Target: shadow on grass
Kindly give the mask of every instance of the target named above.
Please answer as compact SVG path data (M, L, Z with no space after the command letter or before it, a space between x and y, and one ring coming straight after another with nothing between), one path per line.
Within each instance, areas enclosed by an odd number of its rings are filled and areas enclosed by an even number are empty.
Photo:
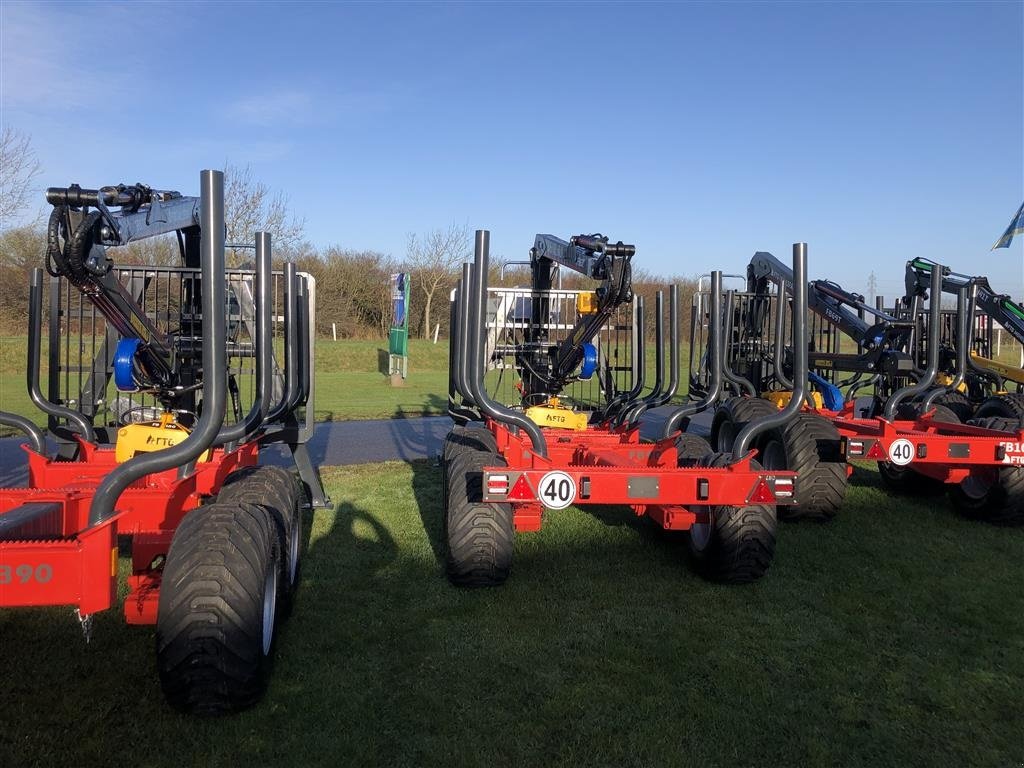
M336 509L304 517L304 574L293 615L281 628L273 677L264 703L237 716L209 722L176 715L163 703L153 665L153 628L125 626L117 609L98 616L94 642L86 647L67 609L0 613L0 648L12 661L0 669L0 686L9 704L0 711L0 763L14 765L107 764L114 753L142 766L171 754L179 765L446 765L640 766L645 765L893 765L946 764L1011 765L1018 758L1021 660L1011 642L1024 631L1018 573L1023 541L1018 532L996 531L938 514L921 526L925 503L909 501L909 515L880 510L877 494L850 495L849 513L828 527L786 526L786 555L763 583L735 588L709 584L686 573L671 546L635 546L636 538L662 540L661 534L621 506L553 514L544 531L519 538L514 576L501 590L457 590L448 586L436 566L442 535L440 471L427 462L408 462L409 469L394 464L329 471ZM726 723L729 739L707 738ZM875 535L882 514L886 515L887 536Z
M439 569L443 571L447 553L445 521L443 469L437 459L407 462L412 472L412 486L421 522ZM674 554L689 535L685 532L663 530L645 516L639 516L627 506L603 506L593 505L578 508L585 514L590 516L607 528L629 529L643 544L665 549L666 554ZM545 512L545 522L560 512Z
M448 403L446 399L436 394L428 394L423 401L420 409L409 409L401 404L397 404L391 416L392 419L405 419L426 416L446 415L448 411Z
M439 569L443 569L447 552L445 536L444 506L442 468L437 460L408 462L413 475L412 487L423 529L428 539Z

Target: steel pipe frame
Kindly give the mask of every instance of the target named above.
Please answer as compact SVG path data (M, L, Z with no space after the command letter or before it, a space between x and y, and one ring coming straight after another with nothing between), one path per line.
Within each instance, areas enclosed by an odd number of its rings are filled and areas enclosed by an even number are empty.
M768 430L782 425L799 412L802 408L808 392L808 339L807 316L807 243L793 243L793 282L792 329L794 364L793 372L794 386L792 395L786 406L777 413L750 421L736 436L732 448L733 457L738 458L746 454L756 436Z
M466 382L475 402L484 415L512 429L522 429L529 436L534 452L545 459L548 454L545 438L537 425L520 413L497 403L487 395L483 381L485 365L484 333L486 324L486 303L487 273L489 257L489 230L475 230L474 264L471 272L470 291L469 343L477 370L469 374Z
M926 391L934 381L938 371L939 359L939 345L941 314L942 278L942 266L937 264L932 270L929 301L928 344L928 358L926 368L917 382L901 388L892 394L885 403L883 412L885 420L892 421L899 403L906 398Z
M203 368L203 410L192 432L180 443L164 450L138 455L117 466L96 489L89 515L89 526L98 526L114 515L116 502L123 491L134 482L146 475L190 464L212 444L220 430L226 410L227 390L225 360L228 325L222 321L226 305L225 267L224 176L222 171L204 170L200 172L201 228L201 277L203 288L201 303L204 321Z

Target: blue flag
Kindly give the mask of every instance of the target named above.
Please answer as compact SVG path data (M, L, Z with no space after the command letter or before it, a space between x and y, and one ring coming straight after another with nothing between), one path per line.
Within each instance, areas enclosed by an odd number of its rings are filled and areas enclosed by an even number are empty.
M1020 234L1024 234L1024 203L1022 203L1006 230L1000 238L991 249L1010 247L1009 246L1014 236Z

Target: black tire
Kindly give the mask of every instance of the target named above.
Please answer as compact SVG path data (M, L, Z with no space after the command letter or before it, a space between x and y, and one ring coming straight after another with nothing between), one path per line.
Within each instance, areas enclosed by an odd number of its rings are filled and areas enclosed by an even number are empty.
M493 453L497 452L496 441L493 434L485 426L456 426L446 435L442 448L441 461L443 488L443 498L447 498L449 473L447 469L451 462L459 455L466 452L481 451Z
M451 584L462 587L485 587L502 585L511 572L514 541L513 515L511 505L483 502L482 468L486 466L505 466L506 462L501 457L489 452L471 451L458 455L451 464L453 472L449 479L446 514L447 574Z
M966 395L958 391L948 391L935 398L932 405L945 407L954 414L959 422L964 423L973 416L975 410L974 405Z
M455 426L445 438L442 450L442 465L446 465L456 454L465 450L475 450L496 453L497 449L496 441L493 434L486 427L478 426Z
M741 507L713 506L708 508L710 522L706 525L694 525L689 532L689 552L697 568L705 577L718 582L732 584L750 583L762 577L770 567L774 556L777 522L775 507L770 505L746 505ZM732 463L732 454L716 453L705 456L699 465L710 467L723 467ZM757 462L751 462L752 467L758 467Z
M946 490L945 484L941 481L919 473L909 466L899 466L888 461L878 461L878 471L884 485L890 490L896 493L911 495L936 495ZM920 402L902 403L897 407L897 418L909 420L916 419L923 406ZM935 404L932 420L953 423L961 422L956 414L947 406Z
M824 417L811 413L798 413L781 427L771 430L761 441L759 460L766 469L795 471L798 475L795 485L794 506L780 506L777 511L779 518L787 521L808 520L823 522L833 518L843 503L847 484L847 465L840 451L840 436L835 426Z
M716 411L712 423L710 444L716 451L725 453L731 451L734 438L748 422L756 418L778 412L778 408L773 404L765 399L753 397L730 397Z
M969 518L1001 526L1024 526L1024 465L1003 465L998 467L982 468L957 485L951 485L949 489L950 499L958 513ZM969 423L988 429L1015 433L1020 427L1020 420L997 416L974 419Z
M239 711L256 703L264 693L271 668L280 562L276 526L264 506L217 503L198 508L185 517L174 534L163 571L156 629L157 663L162 689L169 703L179 710L204 717Z
M974 419L981 419L991 417L1001 417L1016 420L1019 424L1024 418L1024 394L1018 393L1007 393L986 398L974 413Z
M278 594L281 602L278 609L282 618L289 616L301 573L302 524L299 486L294 475L281 467L269 466L253 466L234 471L226 478L217 498L218 503L237 504L241 503L256 504L264 507L272 517L278 536L282 568Z
M678 456L677 466L693 466L706 455L713 453L710 443L704 437L691 433L684 432L680 436L676 443L676 447Z

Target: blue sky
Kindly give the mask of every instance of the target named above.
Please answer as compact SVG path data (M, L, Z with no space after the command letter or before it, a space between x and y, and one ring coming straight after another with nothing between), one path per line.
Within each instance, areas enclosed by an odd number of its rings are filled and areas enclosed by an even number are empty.
M925 255L964 272L990 275L997 289L1020 295L1024 286L1024 237L996 253L989 251L1024 197L1024 3L718 4L316 4L234 3L29 4L6 1L0 7L1 121L31 136L43 169L39 186L136 182L196 195L200 168L249 163L256 177L287 194L312 243L404 254L407 234L458 223L491 230L494 253L524 259L536 231L564 236L596 230L638 245L637 265L663 275L742 270L755 249L785 257L796 239L809 242L810 273L866 293L871 270L887 297L899 290L905 259Z

